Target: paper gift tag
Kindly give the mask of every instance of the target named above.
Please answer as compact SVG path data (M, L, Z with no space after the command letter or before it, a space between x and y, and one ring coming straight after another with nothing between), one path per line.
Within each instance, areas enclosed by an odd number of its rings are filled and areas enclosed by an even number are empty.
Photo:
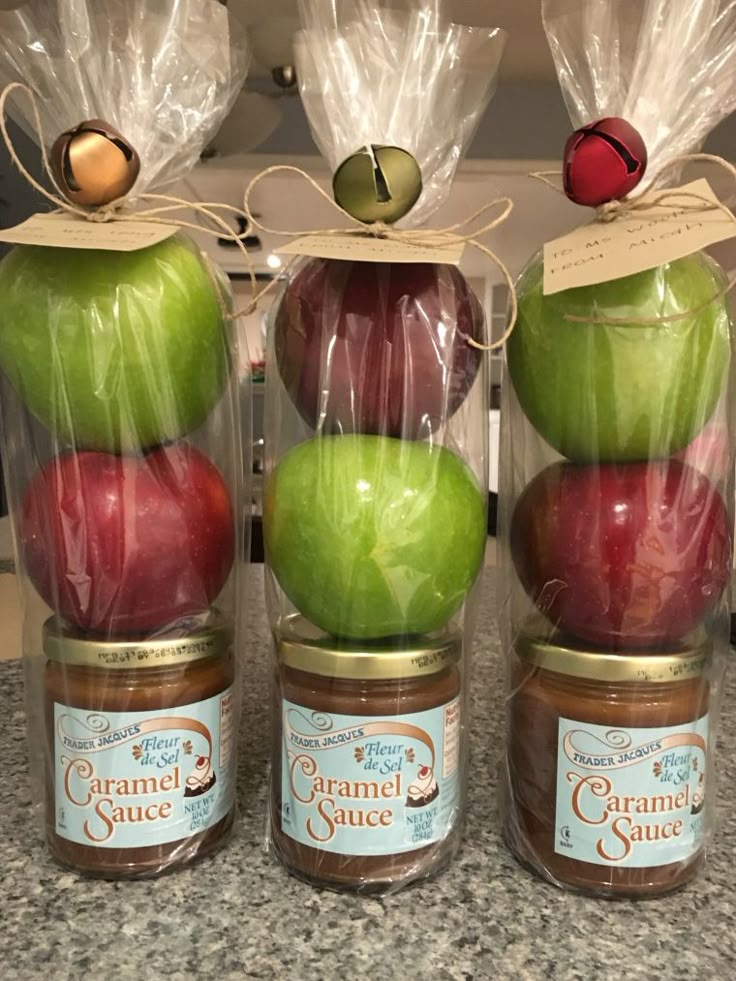
M654 201L665 192L668 196L668 203L655 205L651 210L633 212L612 222L594 222L544 245L544 294L549 295L569 289L613 280L644 271L695 253L708 246L736 236L736 219L715 207L709 211L705 202L694 210L692 206L698 203L684 197L678 203L676 195L695 194L717 206L718 200L705 178L680 187L641 195L640 201Z
M37 245L50 247L131 252L160 243L177 232L176 226L133 220L101 222L92 222L63 213L39 213L17 226L7 229L0 229L0 242L19 245Z
M462 257L465 243L460 239L447 245L437 246L414 245L407 242L399 242L356 233L336 235L315 234L303 236L276 250L278 253L318 258L374 262L415 263L442 263L458 265Z

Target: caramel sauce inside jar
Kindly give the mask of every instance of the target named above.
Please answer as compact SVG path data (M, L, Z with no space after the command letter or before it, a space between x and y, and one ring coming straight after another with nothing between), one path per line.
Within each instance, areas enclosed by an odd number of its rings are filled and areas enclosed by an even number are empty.
M355 678L333 677L291 667L280 663L276 668L271 790L271 831L273 847L278 857L292 873L314 884L363 893L382 893L402 884L433 875L449 864L459 845L462 821L459 809L444 839L411 850L381 854L343 854L299 842L283 831L281 819L283 802L282 781L284 734L282 722L284 701L314 713L365 718L368 723L372 718L401 721L416 713L442 708L457 699L461 691L460 673L456 663L446 663L436 672L413 677L395 678Z
M183 706L192 706L226 692L235 681L235 664L232 649L214 656L200 657L180 662L141 667L101 667L59 660L47 660L45 671L45 697L46 729L48 738L46 828L48 845L53 858L63 866L89 876L113 879L156 875L186 865L211 853L227 840L234 816L234 807L213 825L200 832L172 841L137 847L104 847L82 844L57 833L56 816L55 758L57 754L55 727L55 706L95 713L154 713ZM128 646L107 643L105 649L114 656L114 648Z
M632 680L578 677L536 665L521 657L513 665L507 722L507 792L505 829L508 843L521 862L549 881L591 895L607 897L653 897L676 890L693 879L702 865L704 848L699 846L688 856L669 863L636 867L585 861L563 854L556 846L560 830L557 818L558 796L558 767L564 762L560 748L560 719L604 727L612 733L640 728L666 730L677 726L694 725L708 714L709 686L704 669L705 658L683 654L681 671L674 656L666 655L672 665L670 680ZM595 821L604 826L603 803L595 809ZM590 653L593 672L596 658L615 659L616 655ZM633 814L637 805L632 801L628 806ZM651 662L657 655L639 658ZM636 820L651 820L637 813ZM550 658L549 665L562 663Z

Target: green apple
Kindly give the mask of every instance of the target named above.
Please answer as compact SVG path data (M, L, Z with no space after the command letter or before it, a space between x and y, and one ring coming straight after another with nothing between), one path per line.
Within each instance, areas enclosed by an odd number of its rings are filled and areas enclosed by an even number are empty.
M443 627L462 603L482 564L486 537L486 502L472 473L461 459L446 449L424 443L371 435L343 435L311 439L298 445L283 457L268 482L264 505L264 531L268 562L284 591L296 608L318 627L336 636L365 639L424 633Z
M719 266L702 252L626 278L543 296L543 264L536 258L525 270L518 285L519 319L507 346L509 372L521 406L534 427L558 452L574 461L628 461L665 458L685 447L708 422L724 386L730 354L730 320L724 295L725 276ZM567 320L565 315L625 321L619 324L586 323ZM692 315L652 326L637 321L678 315L693 310Z
M16 247L0 264L0 366L32 413L61 441L85 449L134 451L177 438L197 428L205 419L225 387L229 371L227 332L216 285L198 250L181 234L151 247L129 253L26 246Z

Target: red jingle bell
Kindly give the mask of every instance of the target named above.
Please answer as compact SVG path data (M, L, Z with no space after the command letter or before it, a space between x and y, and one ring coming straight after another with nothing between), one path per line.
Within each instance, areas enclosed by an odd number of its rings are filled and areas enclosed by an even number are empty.
M642 137L634 127L622 118L609 117L590 124L575 131L567 141L564 153L563 183L566 195L577 204L596 207L613 200L617 200L629 194L641 181L647 167L647 151Z

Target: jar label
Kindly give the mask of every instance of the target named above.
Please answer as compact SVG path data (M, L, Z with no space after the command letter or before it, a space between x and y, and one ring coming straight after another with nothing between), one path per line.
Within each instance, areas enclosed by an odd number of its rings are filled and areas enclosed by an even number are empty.
M111 848L140 848L178 841L207 830L230 813L235 798L234 723L234 695L231 687L219 695L186 706L147 712L95 712L54 703L56 834L81 845Z
M318 712L283 700L282 797L281 827L284 833L297 842L334 853L359 856L388 855L411 851L445 839L457 822L459 803L460 703L458 698L445 705L405 716L383 718Z
M708 715L692 723L668 727L619 729L559 718L555 852L571 858L600 865L640 868L668 865L690 859L703 845L708 727Z

